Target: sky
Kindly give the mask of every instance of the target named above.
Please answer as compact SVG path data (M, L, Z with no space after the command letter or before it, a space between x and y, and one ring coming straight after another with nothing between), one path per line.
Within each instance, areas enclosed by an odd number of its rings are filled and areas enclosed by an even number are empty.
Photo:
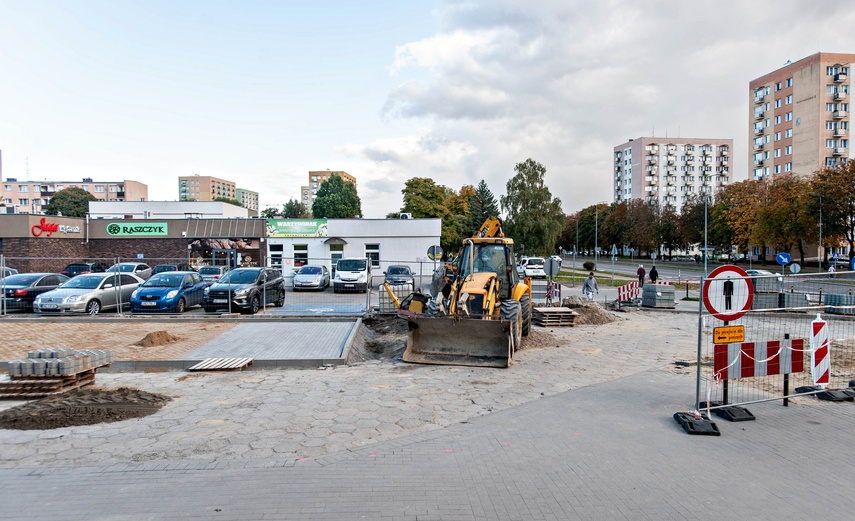
M355 176L365 218L379 218L401 209L403 184L413 177L426 177L455 190L484 181L499 200L517 164L531 158L545 166L547 186L568 214L601 201L613 202L613 147L639 137L733 138L733 179L747 178L749 81L817 52L855 53L855 11L850 0L519 0L451 1L436 0L196 1L154 0L0 0L0 146L3 178L38 181L133 180L148 184L150 200L177 200L179 175L209 175L235 181L238 187L258 191L262 210L298 198L310 170L343 170Z

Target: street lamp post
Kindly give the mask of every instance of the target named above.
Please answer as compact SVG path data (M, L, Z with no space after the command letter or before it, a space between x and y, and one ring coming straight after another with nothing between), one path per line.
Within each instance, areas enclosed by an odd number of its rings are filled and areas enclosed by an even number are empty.
M595 207L595 246L594 250L595 256L595 270L598 266L598 210L599 202Z

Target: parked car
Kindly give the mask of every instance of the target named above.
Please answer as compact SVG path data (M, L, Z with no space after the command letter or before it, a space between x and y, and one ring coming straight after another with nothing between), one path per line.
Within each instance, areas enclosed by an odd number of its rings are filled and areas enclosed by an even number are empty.
M228 266L204 266L199 268L198 272L207 285L209 286L216 282L229 271Z
M776 277L778 282L783 282L783 278L781 275L773 273L767 270L759 269L750 269L745 271L751 278L758 277L762 277L767 278Z
M96 273L82 274L72 278L56 289L47 292L40 295L34 300L33 309L36 313L57 313L84 312L94 315L104 310L111 309L117 309L119 304L124 308L129 305L131 294L144 280L132 274L114 272L110 273Z
M367 291L371 277L371 261L367 258L342 258L337 261L335 274L333 282L334 293L339 293L343 291L356 291L364 293Z
M174 264L159 264L152 269L152 275L164 272L175 271L196 271L193 267L188 264L184 263L178 263Z
M0 269L0 278L6 277L12 275L18 274L18 270L14 268L4 267Z
M523 257L517 265L517 270L520 277L543 278L547 278L544 268L545 261L543 257Z
M329 269L325 266L303 265L295 275L293 281L293 290L295 291L312 289L323 290L329 287L331 281Z
M56 273L28 273L9 275L2 280L2 288L5 292L3 305L7 311L13 311L32 312L35 298L44 293L55 289L61 284L69 280L67 276Z
M284 305L285 297L285 285L281 271L274 269L273 268L238 268L230 271L205 290L205 296L203 306L206 312L227 311L231 310L251 314L257 313L263 306L272 303L280 307Z
M106 272L106 266L99 262L81 262L79 263L73 263L66 266L61 272L64 275L68 277L74 277L81 274L98 273Z
M111 272L131 273L145 280L149 278L152 274L152 268L145 263L129 262L124 262L113 265L106 272L113 273Z
M413 274L409 266L403 265L389 265L384 273L385 277L384 281L391 285L407 285L414 286L414 279Z
M170 271L153 275L135 290L131 296L130 303L132 312L169 312L182 313L188 308L203 304L204 298L204 292L207 286L198 273L191 271Z

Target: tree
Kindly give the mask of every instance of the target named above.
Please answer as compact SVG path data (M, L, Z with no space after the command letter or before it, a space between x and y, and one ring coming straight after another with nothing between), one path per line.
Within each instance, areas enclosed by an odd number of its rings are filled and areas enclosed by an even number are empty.
M451 189L442 185L438 185L432 178L412 178L406 181L405 186L402 190L403 202L401 213L411 213L414 218L441 218L441 229L440 246L446 251L451 252L456 251L460 248L463 237L470 235L465 233L463 215L454 212L468 212L468 204L456 193Z
M213 199L213 201L215 201L224 202L235 206L242 207L242 205L238 200L229 198L227 197L218 196Z
M311 216L310 212L302 202L292 198L283 206L282 215L286 218L310 218Z
M328 179L321 183L312 207L312 215L316 218L328 218L326 219L362 217L361 203L354 184L344 180L337 174L333 173Z
M505 232L518 243L525 244L525 251L529 253L537 252L546 254L553 253L564 224L564 214L561 208L561 200L553 197L543 181L547 169L530 158L514 167L516 175L506 183L506 194L500 198L501 204L506 213Z
M762 239L764 243L777 246L784 251L789 251L798 247L801 264L805 266L805 259L804 242L807 237L815 238L817 234L814 217L808 212L810 185L808 180L800 176L789 174L782 174L774 177L768 188L768 199L773 203L758 207L758 238Z
M43 207L45 215L60 215L70 217L84 217L88 212L88 202L98 200L93 195L79 187L71 186L56 193L50 200L47 206Z
M493 194L488 187L485 181L481 180L475 188L469 200L469 211L470 219L467 226L475 232L487 218L492 216L499 217L499 206Z
M811 200L811 210L814 215L818 215L821 207L823 234L823 245L829 245L845 239L849 244L849 251L853 252L855 248L855 161L849 161L834 168L826 168L821 170L814 175L811 185L814 196ZM823 252L827 251L824 247Z
M277 217L280 213L277 209L273 207L270 207L265 209L260 212L260 216L263 218L270 219Z

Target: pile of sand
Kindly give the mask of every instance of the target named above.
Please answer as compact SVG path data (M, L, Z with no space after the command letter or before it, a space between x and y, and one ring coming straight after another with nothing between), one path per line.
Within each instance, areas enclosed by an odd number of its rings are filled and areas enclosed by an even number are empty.
M181 338L174 335L164 330L156 331L149 333L141 340L135 343L136 346L147 347L160 346L175 342L182 340Z
M615 321L613 314L605 309L599 303L575 296L563 298L562 306L571 309L579 314L574 321L574 325L598 325L607 324Z

